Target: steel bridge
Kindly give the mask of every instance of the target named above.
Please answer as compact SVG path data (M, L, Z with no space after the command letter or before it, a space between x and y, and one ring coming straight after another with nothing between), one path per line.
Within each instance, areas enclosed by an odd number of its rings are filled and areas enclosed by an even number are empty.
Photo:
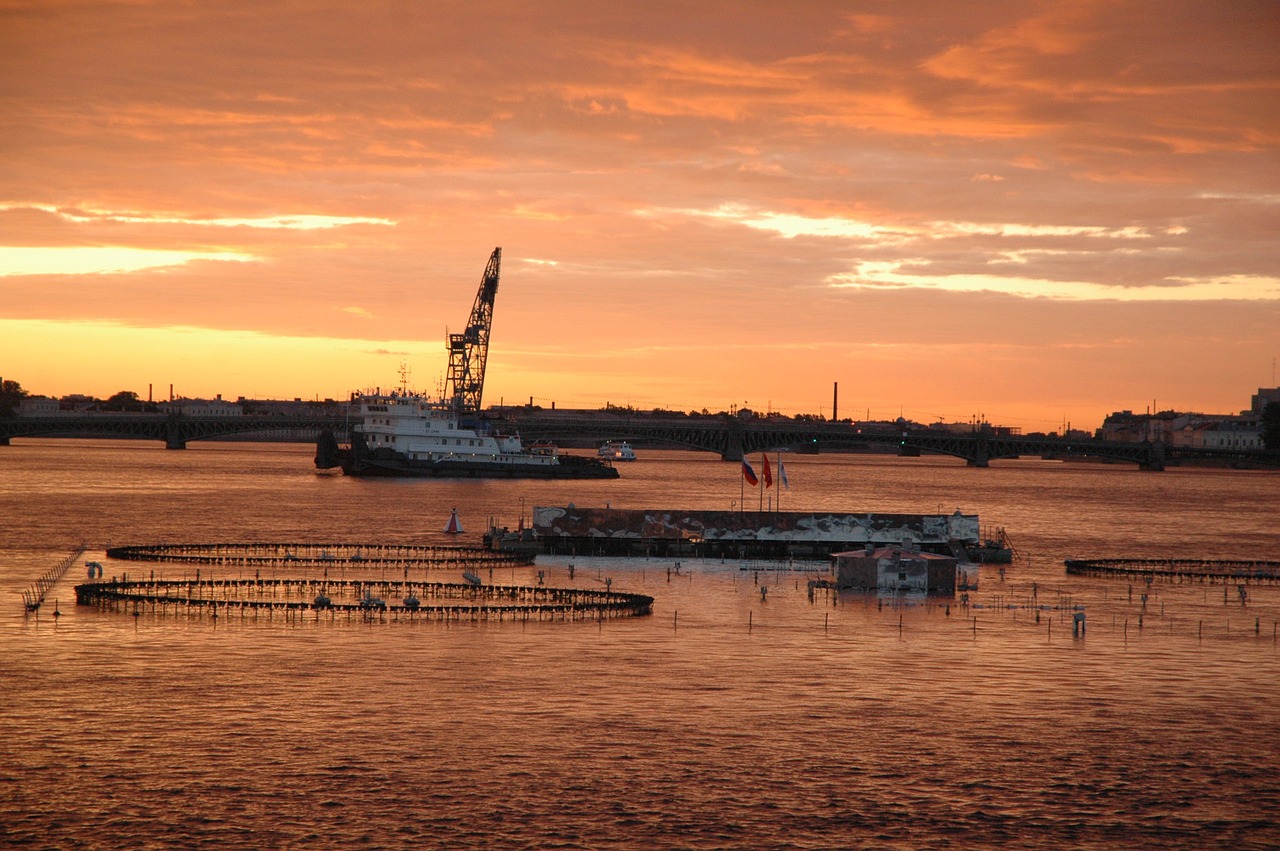
M86 413L0 419L0 446L8 445L13 437L115 438L163 441L167 449L185 449L188 441L235 438L312 442L326 429L342 433L349 427L345 418L329 416L191 416L179 414L113 413Z
M981 429L959 434L929 428L861 427L839 422L801 422L783 418L751 420L730 416L630 415L595 412L523 412L510 416L525 441L624 440L716 452L726 461L737 461L756 452L785 448L801 452L840 451L889 447L902 455L939 454L962 458L971 467L986 468L992 460L1030 456L1050 458L1081 457L1135 464L1142 470L1161 471L1168 465L1199 460L1224 465L1280 467L1280 452L1170 447L1160 443L1141 443L1053 437L1003 436Z
M731 462L762 451L786 448L802 452L829 452L888 447L902 455L939 454L962 458L970 466L984 468L993 460L1032 456L1056 458L1081 457L1136 464L1140 469L1158 471L1185 461L1206 460L1217 464L1280 467L1280 452L1198 449L1166 446L1159 443L1139 443L1051 437L999 436L985 430L954 434L933 429L882 427L862 430L847 423L806 422L784 419L747 420L727 415L689 416L670 414L617 414L610 412L506 411L492 419L520 433L525 442L600 442L616 440L713 452ZM168 449L184 449L189 441L233 438L311 442L325 429L345 437L352 421L342 416L205 416L100 413L0 419L0 447L15 437L121 438L163 441Z
M991 460L1024 456L1087 456L1136 464L1144 470L1163 470L1171 450L1160 444L993 435L987 431L956 433L920 428L861 430L847 423L803 422L782 419L748 420L726 415L701 417L657 416L620 417L603 414L586 417L560 414L534 413L513 417L524 440L566 441L587 438L657 443L715 452L728 461L737 461L754 453L783 448L810 452L892 447L901 455L940 454L961 458L973 467L988 467Z

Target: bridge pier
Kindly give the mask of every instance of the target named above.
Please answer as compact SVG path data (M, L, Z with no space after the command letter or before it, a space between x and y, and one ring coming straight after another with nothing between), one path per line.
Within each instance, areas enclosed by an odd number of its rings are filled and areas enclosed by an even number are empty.
M721 453L721 457L723 461L734 462L741 462L744 458L744 452L740 442L735 445L728 445Z
M1139 470L1161 472L1165 470L1164 462L1165 458L1164 446L1160 443L1155 443L1145 442L1148 450L1146 460L1139 462Z
M165 444L167 450L185 450L186 444L184 434L177 416L171 416L166 423L165 434Z
M727 417L725 421L727 429L721 455L722 461L733 462L740 462L745 458L743 427L739 421L731 417Z
M985 434L977 433L973 445L973 454L965 459L967 466L977 468L989 468L990 452L990 448L988 439Z

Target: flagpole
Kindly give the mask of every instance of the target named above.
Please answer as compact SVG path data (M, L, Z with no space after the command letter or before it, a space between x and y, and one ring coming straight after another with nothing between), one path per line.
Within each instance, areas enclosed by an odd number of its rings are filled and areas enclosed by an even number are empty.
M763 502L764 492L766 488L766 484L761 484L759 487L759 511L763 514ZM765 459L765 463L767 463L767 456Z
M745 511L744 501L745 499L745 472L740 463L739 473L740 485L740 499L738 503L740 513Z

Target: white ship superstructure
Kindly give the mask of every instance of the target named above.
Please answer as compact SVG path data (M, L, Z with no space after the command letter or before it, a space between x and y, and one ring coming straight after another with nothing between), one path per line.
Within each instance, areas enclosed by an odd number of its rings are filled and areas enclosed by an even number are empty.
M411 393L366 394L360 397L361 423L357 428L370 451L387 450L412 463L430 463L442 461L472 464L518 464L533 466L553 466L558 462L554 453L533 453L525 451L518 435L504 435L496 432L463 427L458 416L447 402Z

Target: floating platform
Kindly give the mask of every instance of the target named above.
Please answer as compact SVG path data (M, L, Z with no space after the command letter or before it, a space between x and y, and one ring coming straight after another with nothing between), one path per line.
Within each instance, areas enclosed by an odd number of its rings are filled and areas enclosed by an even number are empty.
M1066 572L1071 575L1146 578L1183 582L1232 583L1280 583L1280 561L1181 559L1154 559L1102 558L1093 559L1065 560Z
M138 616L143 614L227 617L234 612L242 619L261 616L297 619L312 611L316 619L359 616L362 620L502 621L507 620L574 620L649 615L654 601L650 596L608 590L418 582L316 579L129 580L125 579L80 584L75 589L78 604Z
M899 514L808 512L711 511L674 509L645 509L583 508L572 505L561 507L534 507L533 532L547 554L667 557L681 555L704 558L799 559L825 560L835 553L872 546L902 546L948 555L958 545L967 549L980 543L978 515L954 514Z
M534 562L533 554L517 552L498 552L478 547L354 543L209 543L205 544L160 544L113 547L106 551L107 557L115 560L217 565L225 567L257 567L287 565L308 566L326 566L339 564L345 567L365 565L379 566L428 567L446 569L459 569L470 566L499 567L526 566Z

